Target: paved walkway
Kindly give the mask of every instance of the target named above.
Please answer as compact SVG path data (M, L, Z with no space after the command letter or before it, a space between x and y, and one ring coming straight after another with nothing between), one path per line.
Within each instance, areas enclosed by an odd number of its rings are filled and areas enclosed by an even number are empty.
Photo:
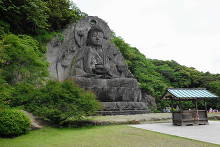
M130 126L143 129L154 131L162 133L167 134L178 136L202 141L216 144L220 144L220 121L209 121L209 125L188 126L174 126L170 123L162 123L148 124L130 125Z

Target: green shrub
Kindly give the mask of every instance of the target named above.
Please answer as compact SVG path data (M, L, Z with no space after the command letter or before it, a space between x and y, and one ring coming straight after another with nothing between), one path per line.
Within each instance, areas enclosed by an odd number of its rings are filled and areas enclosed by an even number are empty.
M11 97L7 100L10 106L12 107L16 107L20 106L18 107L24 106L31 100L35 91L38 90L35 85L25 82L21 82L14 85Z
M10 100L12 97L12 95L14 88L6 82L2 76L0 74L0 109L1 107L1 106L5 105L9 105L10 104Z
M0 103L2 103L6 105L10 105L11 103L12 94L14 89L13 87L6 83L1 84L0 82Z
M30 102L36 90L37 92L38 90L38 89L35 85L25 82L20 82L13 86L9 84L0 77L0 105L6 105L12 107L19 107L24 108L25 105Z
M54 124L59 124L69 118L72 117L78 120L84 117L85 116L90 115L94 113L100 108L100 104L97 101L95 95L91 92L86 91L80 88L72 81L66 81L62 82L54 81L49 81L45 86L41 88L37 91L35 91L34 96L29 103L28 108L27 106L28 111L33 112L33 113Z
M18 110L12 109L1 109L0 107L0 136L5 137L11 137L18 136L25 133L29 130L30 126L30 121L28 117L22 112Z

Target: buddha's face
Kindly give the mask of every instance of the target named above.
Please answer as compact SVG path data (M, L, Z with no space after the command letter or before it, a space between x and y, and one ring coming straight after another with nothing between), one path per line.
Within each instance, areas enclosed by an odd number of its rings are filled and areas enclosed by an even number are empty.
M102 32L98 31L92 31L89 37L90 41L91 44L97 46L101 46L103 42L104 36L104 34Z

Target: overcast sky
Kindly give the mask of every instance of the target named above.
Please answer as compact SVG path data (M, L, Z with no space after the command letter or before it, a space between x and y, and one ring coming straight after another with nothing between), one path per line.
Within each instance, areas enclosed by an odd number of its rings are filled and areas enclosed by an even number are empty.
M215 73L220 73L220 0L74 0L74 3L84 12L92 16L97 16L107 22L111 29L115 32L117 36L121 36L124 40L132 46L137 47L147 58L167 60L174 60L183 65L190 67L194 67L200 71Z

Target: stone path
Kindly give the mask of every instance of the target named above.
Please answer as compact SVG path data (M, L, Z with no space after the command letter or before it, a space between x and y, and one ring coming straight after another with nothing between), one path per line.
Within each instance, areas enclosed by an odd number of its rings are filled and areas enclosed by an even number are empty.
M188 126L174 126L170 123L163 123L147 124L129 125L130 126L134 127L148 130L162 133L167 134L183 137L197 140L207 142L216 144L220 144L220 121L209 121L209 125Z

